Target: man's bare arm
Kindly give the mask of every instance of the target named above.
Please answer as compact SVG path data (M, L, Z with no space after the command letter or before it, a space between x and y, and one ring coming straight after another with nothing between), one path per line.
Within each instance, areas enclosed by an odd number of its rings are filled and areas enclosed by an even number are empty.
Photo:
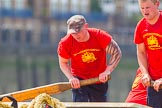
M109 53L110 57L108 65L108 70L111 72L115 69L119 62L121 58L122 54L120 49L117 43L112 39L112 40L108 46L107 45L106 51L108 55Z
M72 88L80 88L80 83L79 79L76 78L72 75L70 67L68 63L69 59L61 58L63 57L59 56L59 61L60 67L62 71L66 76L71 84Z
M137 57L139 65L143 74L148 74L148 70L147 57L146 51L144 43L140 43L142 44L137 44Z
M61 57L62 56L59 56L59 60L60 68L64 74L65 74L68 79L74 78L73 77L73 75L71 73L70 67L68 63L69 60Z

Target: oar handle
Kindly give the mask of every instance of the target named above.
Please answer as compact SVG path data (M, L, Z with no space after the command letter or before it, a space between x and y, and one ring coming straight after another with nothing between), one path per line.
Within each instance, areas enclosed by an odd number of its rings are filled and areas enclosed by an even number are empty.
M92 78L84 80L82 80L80 81L80 85L83 86L93 84L99 82L100 82L98 77L94 78ZM111 78L110 74L109 76L108 74L108 80L112 79Z

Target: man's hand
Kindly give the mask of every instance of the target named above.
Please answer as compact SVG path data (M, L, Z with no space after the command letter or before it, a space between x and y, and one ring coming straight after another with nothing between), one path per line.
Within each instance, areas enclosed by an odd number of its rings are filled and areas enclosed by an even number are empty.
M151 79L149 75L150 74L144 74L142 78L142 84L145 86L150 86L151 84L150 83Z
M70 78L69 81L71 85L71 87L77 89L75 88L80 88L80 82L78 78L72 77L74 78Z
M99 75L99 78L100 82L104 82L103 83L107 82L109 78L108 79L108 75L110 75L110 71L106 71L102 73Z
M154 88L158 93L159 89L159 88L162 83L162 78L161 78L157 80L156 79L153 85Z

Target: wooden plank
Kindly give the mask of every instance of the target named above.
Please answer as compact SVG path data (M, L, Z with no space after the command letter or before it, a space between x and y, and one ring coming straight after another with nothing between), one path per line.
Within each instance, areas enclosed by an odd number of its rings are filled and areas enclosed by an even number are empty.
M122 102L124 103L120 102L62 102L65 104L66 108L153 108L151 107L139 104L133 103L126 103ZM22 104L27 104L28 106L29 102L18 102L18 104L19 108ZM11 102L6 102L9 104L11 104Z
M134 103L127 103L113 102L88 102L90 103L86 102L88 103L84 102L74 102L76 103L72 102L64 102L64 104L65 104L67 108L152 108L147 106Z

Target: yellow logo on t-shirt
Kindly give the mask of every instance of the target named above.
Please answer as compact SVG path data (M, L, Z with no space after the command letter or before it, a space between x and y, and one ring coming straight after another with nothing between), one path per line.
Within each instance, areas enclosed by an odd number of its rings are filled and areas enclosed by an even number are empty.
M148 39L147 37L148 46L149 48L154 50L155 49L159 49L160 47L160 46L156 37L152 36L151 35Z
M162 48L159 44L158 38L162 38L162 35L155 33L147 33L143 36L146 37L147 37L148 48L152 50L162 49Z
M93 62L97 59L96 58L94 54L89 52L85 52L82 56L82 61L88 63Z

